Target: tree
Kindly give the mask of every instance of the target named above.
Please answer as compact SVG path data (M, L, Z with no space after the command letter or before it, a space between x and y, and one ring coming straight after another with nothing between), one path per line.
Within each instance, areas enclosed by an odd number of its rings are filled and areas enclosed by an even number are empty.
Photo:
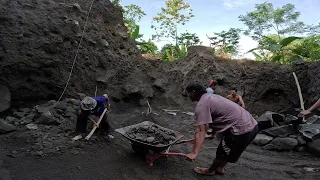
M269 61L278 62L284 64L291 62L293 60L292 58L293 54L292 49L294 41L298 40L303 38L299 37L291 36L286 38L280 39L279 40L277 36L269 36L271 37L265 36L264 35L263 40L258 43L266 42L265 44L261 45L261 44L256 48L252 49L247 52L252 52L256 59L262 61ZM260 51L260 55L257 53L253 51L258 50Z
M181 33L179 37L178 38L178 44L183 44L187 46L187 47L196 45L200 43L200 40L198 36L194 33L192 34L187 32L185 33Z
M254 7L257 9L244 15L240 15L239 20L243 22L249 28L245 32L246 35L250 35L254 40L260 40L263 35L269 34L271 30L275 31L279 38L284 37L298 33L302 33L305 32L305 26L303 22L298 21L298 17L300 16L300 12L295 12L295 6L292 4L287 4L279 8L274 9L273 4L266 2L262 4L258 4Z
M310 36L315 36L320 34L320 23L317 25L311 25L307 27L307 29L309 33Z
M125 25L128 29L128 33L133 32L133 31L137 24L141 19L142 17L146 15L141 9L142 8L136 5L132 4L131 5L125 6L124 7L124 11L123 13Z
M210 37L207 36L210 41L210 46L213 46L216 55L220 55L229 53L232 54L236 54L237 52L238 47L240 38L240 34L241 30L237 28L231 28L227 31L223 31L218 33L214 33L214 36Z
M153 43L150 39L149 41L145 41L141 42L139 46L142 54L155 54L155 53L158 49L158 48L155 43Z
M133 4L125 6L121 6L121 0L111 0L111 1L114 5L119 7L123 14L124 23L128 30L129 35L130 34L134 32L138 24L137 24L141 19L142 17L146 15L144 11L141 10L141 7L138 6ZM139 38L142 37L141 33L140 35L139 33Z
M165 5L166 3L166 8L161 8L161 12L156 15L153 19L153 23L157 23L158 25L159 26L152 25L151 28L152 28L156 31L156 35L154 35L154 37L160 39L161 37L170 38L174 39L177 46L178 42L178 25L185 25L185 23L189 21L194 16L189 4L184 2L183 0L166 0Z
M309 36L311 37L307 37L299 41L299 43L297 43L292 51L295 55L295 59L302 59L312 61L320 61L320 36Z

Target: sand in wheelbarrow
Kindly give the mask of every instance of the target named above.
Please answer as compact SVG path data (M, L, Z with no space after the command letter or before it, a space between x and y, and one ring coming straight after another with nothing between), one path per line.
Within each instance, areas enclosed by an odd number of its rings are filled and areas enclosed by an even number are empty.
M141 142L142 142L154 145L167 145L173 142L176 138L175 133L172 131L165 129L162 128L155 125L143 125L145 126L141 126L133 128L132 130L126 133L129 137L137 140Z

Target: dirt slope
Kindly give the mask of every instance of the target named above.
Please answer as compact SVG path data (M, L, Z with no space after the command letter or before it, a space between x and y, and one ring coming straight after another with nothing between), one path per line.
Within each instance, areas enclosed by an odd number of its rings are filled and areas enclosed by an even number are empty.
M203 47L190 47L188 56L172 64L143 59L133 40L128 39L121 12L107 0L96 0L93 6L80 50L65 97L75 96L78 92L93 96L97 85L97 93L101 94L106 90L115 102L121 102L145 105L147 98L153 105L178 106L189 108L190 103L185 96L184 89L189 82L196 80L206 85L210 79L219 79L219 87L216 92L225 96L230 87L236 87L242 92L248 108L252 113L261 114L266 110L277 111L290 111L295 107L299 107L299 99L292 74L293 70L297 73L307 105L313 102L320 90L319 63L303 63L286 66L270 63L243 61L229 61L213 57L209 48ZM24 106L29 103L41 100L58 99L62 92L68 77L87 14L91 1L54 0L56 1L34 0L17 1L0 0L0 84L7 86L11 92L13 106Z

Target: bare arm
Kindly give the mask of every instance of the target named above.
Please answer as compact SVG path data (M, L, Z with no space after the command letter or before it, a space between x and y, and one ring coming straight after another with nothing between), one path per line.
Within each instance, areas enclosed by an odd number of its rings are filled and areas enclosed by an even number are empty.
M315 104L308 109L308 111L312 112L313 111L319 108L320 108L320 98Z
M243 100L242 96L239 96L239 100L241 104L242 107L245 108L245 104Z
M107 99L107 103L105 105L105 109L107 107L109 111L111 111L111 107L110 100L108 96L108 94L104 94L103 97L104 95Z
M228 95L226 98L230 100L231 95Z
M207 129L207 127L205 123L204 125L200 125L196 127L195 136L195 141L192 153L196 154L197 155L199 153L200 149L202 146L203 142L204 142Z
M299 114L298 116L301 117L305 117L303 116L308 115L313 111L319 108L320 108L320 98L316 103L307 110L302 110Z

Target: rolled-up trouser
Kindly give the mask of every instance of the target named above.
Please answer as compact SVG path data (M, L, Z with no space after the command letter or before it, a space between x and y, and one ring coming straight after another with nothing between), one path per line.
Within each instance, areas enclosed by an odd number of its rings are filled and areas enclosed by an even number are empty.
M85 111L83 109L78 117L76 125L76 132L79 133L84 133L86 132L88 116L89 118L90 114L91 116L90 111ZM101 129L102 129L107 133L109 133L110 129L110 126L108 122L107 114L105 112L103 119L101 121L100 125ZM94 114L94 115L99 117L102 114Z
M229 132L225 133L220 143L216 152L216 158L220 159L224 159L229 162L232 163L236 163L243 152L247 147L254 139L258 133L259 129L257 124L252 131L239 135L235 135Z

